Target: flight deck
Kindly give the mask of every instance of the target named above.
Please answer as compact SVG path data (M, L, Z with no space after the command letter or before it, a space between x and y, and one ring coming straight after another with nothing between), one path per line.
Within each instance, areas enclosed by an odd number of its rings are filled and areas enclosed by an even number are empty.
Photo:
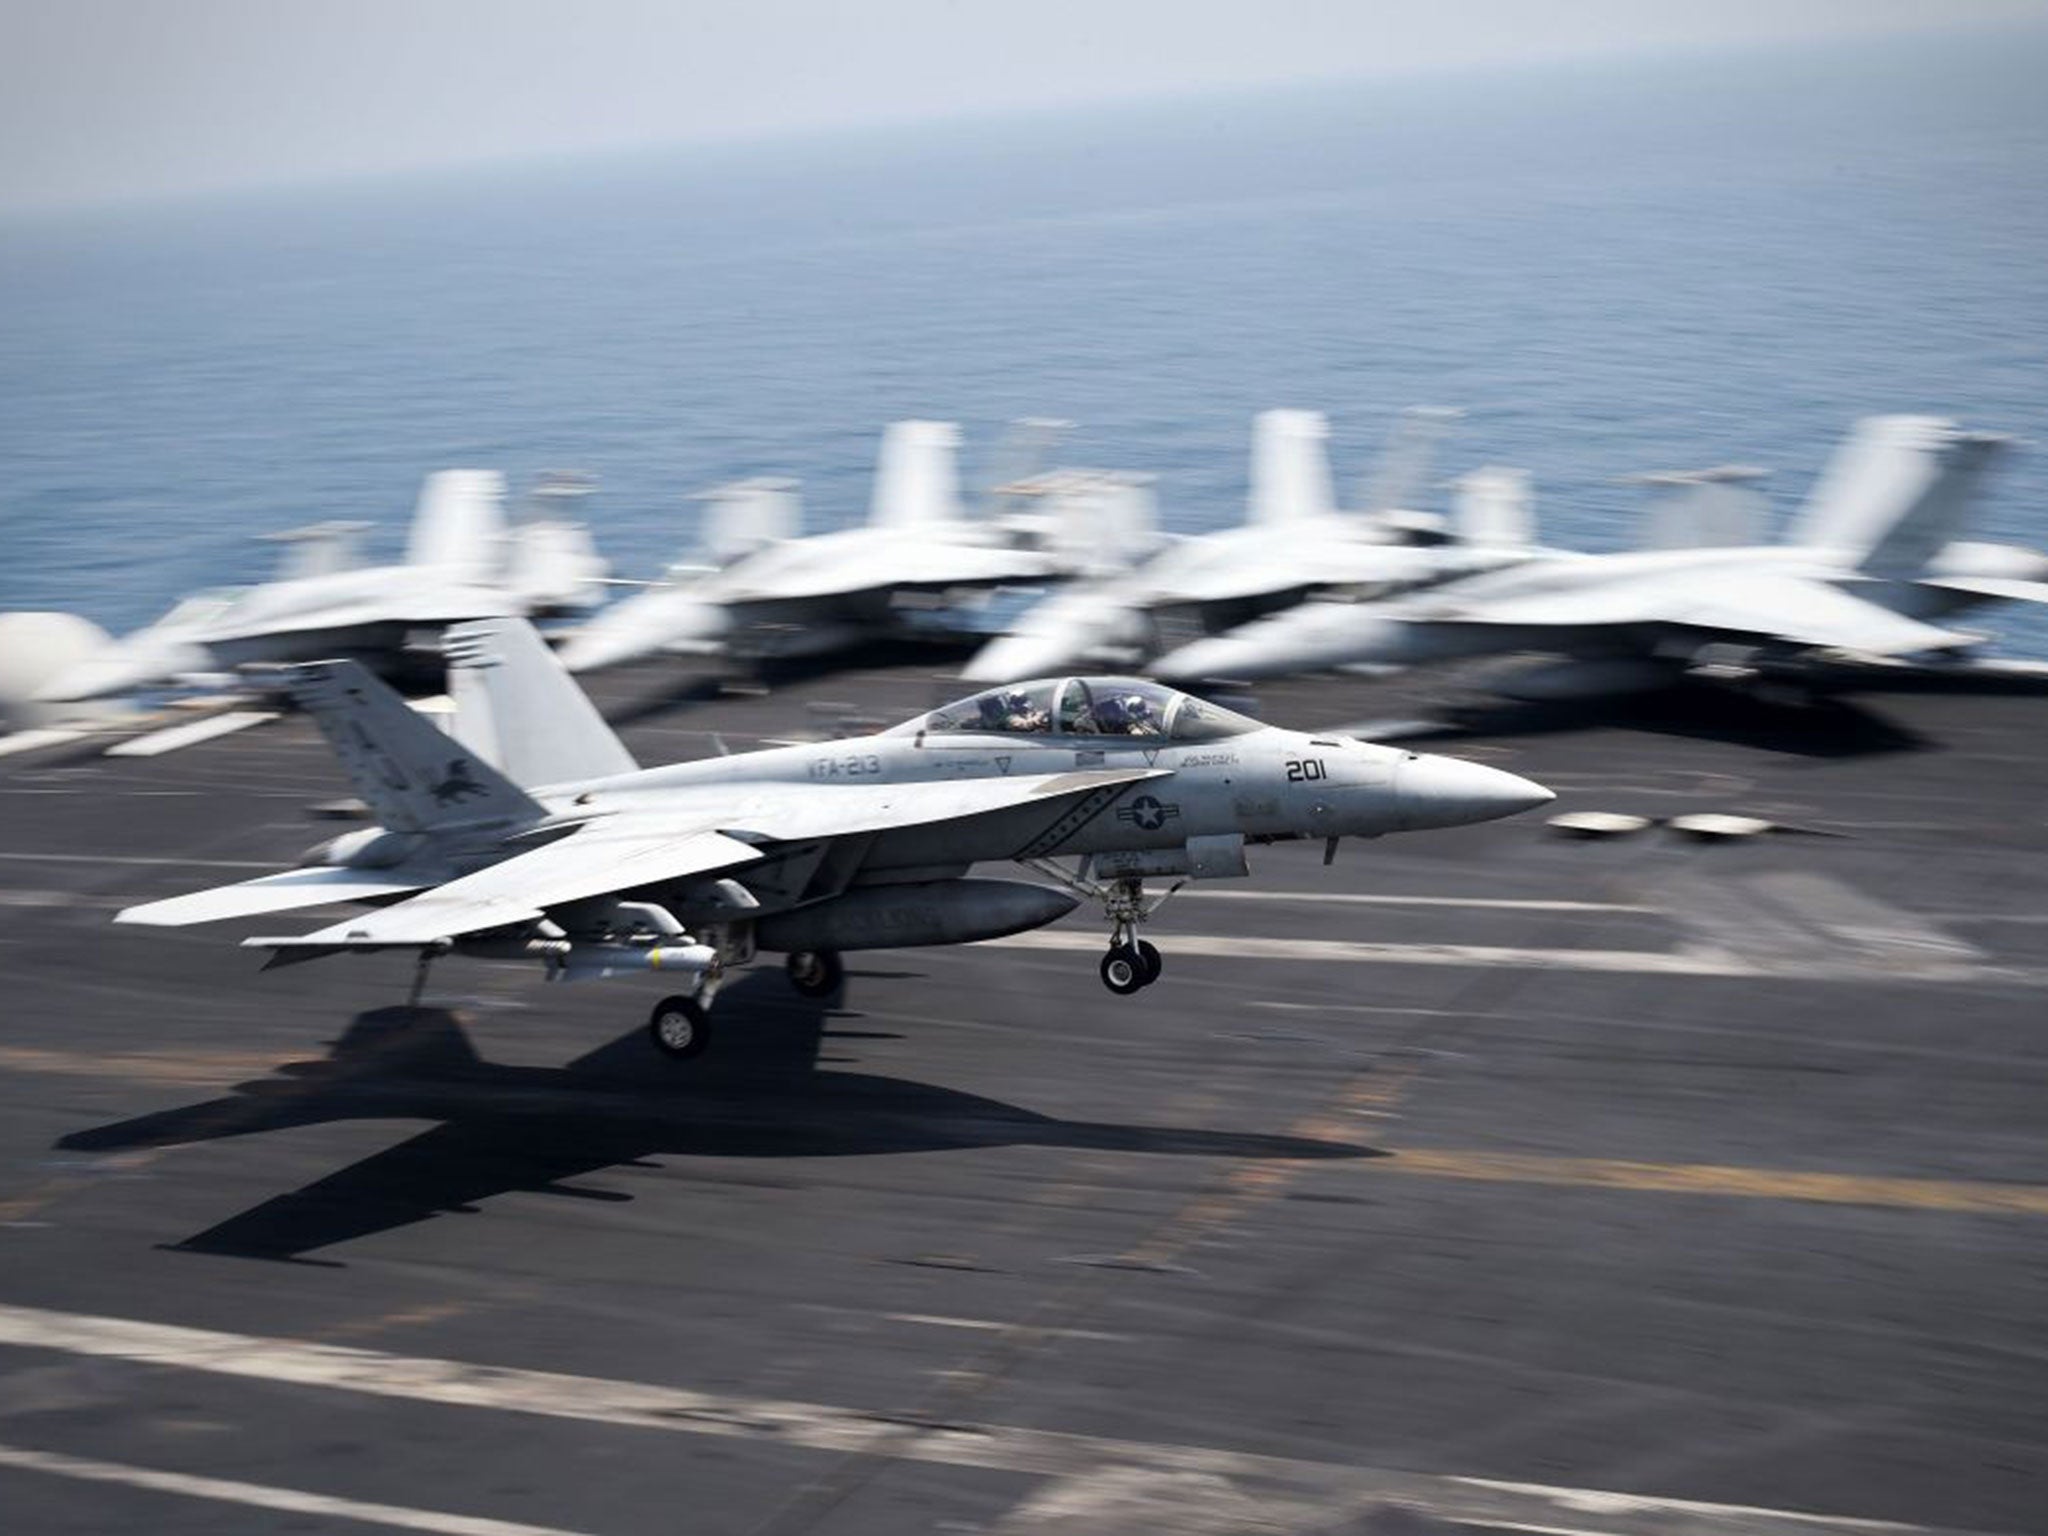
M110 926L118 908L276 869L334 832L345 779L308 722L292 717L159 756L105 757L103 741L62 743L0 761L0 1245L0 1525L34 1532L407 1529L498 1535L1309 1532L1362 1536L1516 1530L1651 1536L2048 1529L2048 776L2040 698L1907 694L1797 712L1726 701L1623 719L1476 702L1432 730L1441 683L1318 679L1259 687L1262 717L1299 728L1410 721L1405 738L1537 779L1560 795L1545 812L1453 831L1253 850L1253 876L1184 890L1147 927L1166 974L1137 997L1109 996L1095 976L1107 929L1089 905L1052 927L977 946L852 954L842 999L802 999L771 960L727 988L713 1055L665 1060L642 1028L661 978L550 986L532 969L446 959L413 1009L407 956L342 957L266 972L237 939L281 921L174 930ZM965 691L956 678L912 661L733 694L660 663L593 676L590 691L645 764L895 723ZM1623 835L1564 836L1544 817L1595 810L1646 819ZM1700 814L1746 818L1745 836L1667 825Z

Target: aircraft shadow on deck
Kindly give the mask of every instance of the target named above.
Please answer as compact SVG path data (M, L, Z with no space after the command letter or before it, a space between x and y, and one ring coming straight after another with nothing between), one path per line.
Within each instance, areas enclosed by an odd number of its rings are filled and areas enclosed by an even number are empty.
M1462 703L1440 712L1422 729L1402 734L1405 741L1546 735L1597 729L1619 729L1718 742L1813 758L1852 758L1925 750L1937 744L1871 709L1843 699L1825 697L1797 705L1767 703L1716 687L1675 688L1636 698L1537 702L1490 700Z
M1059 1119L988 1098L906 1079L834 1070L819 1055L834 1037L832 1005L796 998L779 975L755 975L730 987L720 1005L719 1047L699 1062L670 1062L637 1029L560 1068L493 1064L477 1055L456 1015L446 1009L390 1007L358 1015L327 1057L287 1065L213 1100L72 1133L57 1144L65 1150L105 1152L219 1140L320 1123L374 1119L424 1119L440 1122L410 1139L169 1246L179 1250L301 1262L307 1253L447 1213L470 1213L492 1196L523 1190L598 1201L629 1201L630 1194L568 1185L565 1180L662 1156L803 1158L1026 1145L1238 1158L1331 1159L1381 1155L1366 1147L1302 1137Z

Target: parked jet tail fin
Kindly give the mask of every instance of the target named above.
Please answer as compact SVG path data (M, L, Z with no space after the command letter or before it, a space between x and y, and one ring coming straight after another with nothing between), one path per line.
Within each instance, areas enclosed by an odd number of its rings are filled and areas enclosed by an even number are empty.
M1245 521L1253 523L1288 523L1328 516L1337 509L1337 495L1330 485L1329 425L1321 411L1262 411L1252 419L1252 464L1251 497L1245 509Z
M361 564L359 535L371 525L358 521L329 521L262 537L282 546L279 561L270 579L278 582L319 577L358 568Z
M945 525L961 520L957 451L960 435L955 423L910 420L892 423L885 429L877 461L869 521L875 527L904 528Z
M1747 547L1763 542L1766 504L1762 493L1754 487L1768 472L1751 466L1729 465L1694 471L1658 472L1635 477L1653 496L1642 527L1642 548L1656 550Z
M501 819L533 820L544 814L540 806L475 752L407 706L397 694L353 660L310 663L285 669L286 687L295 701L312 715L340 759L356 791L382 825L393 830L420 831L446 824Z
M1922 573L1932 558L1962 531L1965 514L1986 470L2007 442L1995 435L1967 432L1943 418L1902 415L1866 418L1854 427L1815 485L1790 532L1793 543L1848 552L1857 557L1861 574L1884 579L1909 579Z
M428 475L417 502L406 553L406 564L440 570L454 581L485 583L497 579L504 559L508 530L503 509L503 478L494 471L450 470Z
M457 741L502 771L515 784L528 787L606 777L636 771L636 762L529 622L515 618L492 618L451 626L444 640Z
M1455 483L1451 531L1460 545L1490 548L1527 548L1534 544L1535 534L1532 493L1528 473L1519 469L1489 466L1462 475Z
M793 479L759 477L724 483L697 494L706 503L698 539L698 549L715 564L724 565L765 546L797 536L802 520L799 482Z

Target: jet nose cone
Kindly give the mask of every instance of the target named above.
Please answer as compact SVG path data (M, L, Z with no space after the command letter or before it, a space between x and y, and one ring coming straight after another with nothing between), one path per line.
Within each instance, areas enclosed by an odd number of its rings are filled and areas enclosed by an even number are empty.
M1506 817L1554 801L1553 791L1517 775L1466 760L1425 755L1404 762L1397 773L1403 825L1410 829L1457 826Z

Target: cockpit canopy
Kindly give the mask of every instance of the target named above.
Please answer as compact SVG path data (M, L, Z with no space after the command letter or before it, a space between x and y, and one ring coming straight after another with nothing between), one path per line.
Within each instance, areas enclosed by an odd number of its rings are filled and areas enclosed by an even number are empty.
M993 688L948 705L892 729L890 735L1008 734L1142 737L1177 742L1208 742L1261 729L1261 723L1147 679L1112 677L1071 677L1020 683Z

